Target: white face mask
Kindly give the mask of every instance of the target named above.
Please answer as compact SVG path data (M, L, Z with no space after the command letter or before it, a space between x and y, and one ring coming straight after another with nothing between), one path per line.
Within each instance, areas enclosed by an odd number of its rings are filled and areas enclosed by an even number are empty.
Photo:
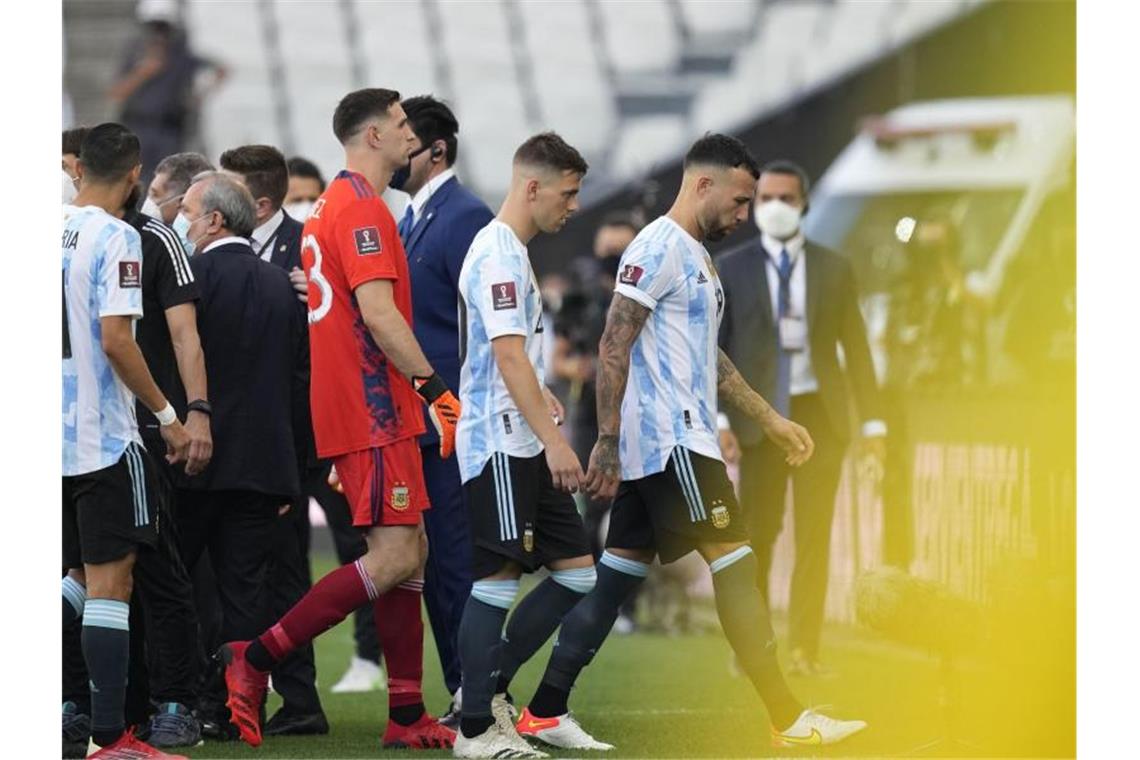
M757 226L764 232L780 240L785 240L794 236L799 228L801 216L800 209L776 199L757 205L754 209L754 220Z
M191 223L180 211L173 221L171 226L179 238L187 255L190 256L194 254L195 248L195 244L188 238L188 233Z
M162 217L161 210L157 203L148 195L143 204L140 210L140 212L157 220L162 221Z
M309 200L303 201L297 201L283 205L283 208L288 215L294 219L303 222L307 219L316 202Z
M77 194L74 180L68 175L66 171L62 171L62 203L69 204L73 201Z

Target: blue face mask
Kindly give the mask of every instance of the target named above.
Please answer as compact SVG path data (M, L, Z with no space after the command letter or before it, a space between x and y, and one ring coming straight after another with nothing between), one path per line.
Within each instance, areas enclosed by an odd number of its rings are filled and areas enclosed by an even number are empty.
M188 237L188 233L191 223L182 213L178 213L173 221L171 226L177 235L187 255L191 257L194 253L195 247Z

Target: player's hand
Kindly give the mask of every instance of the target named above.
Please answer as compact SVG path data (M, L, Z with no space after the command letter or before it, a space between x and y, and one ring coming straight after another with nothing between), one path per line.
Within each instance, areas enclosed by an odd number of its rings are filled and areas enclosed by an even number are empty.
M344 494L344 489L337 472L335 466L330 468L330 471L327 480L329 486L336 492L340 494Z
M740 459L740 448L737 438L731 429L724 429L719 431L719 440L722 456L726 464L733 465L737 464Z
M449 389L437 373L429 377L413 377L413 386L429 406L429 416L440 437L440 456L445 459L451 456L454 450L456 428L461 412L460 402Z
M553 392L547 386L542 386L542 391L552 418L557 426L561 426L565 420L565 411L563 406Z
M617 435L600 435L591 453L586 477L585 490L594 499L600 501L610 501L615 497L620 478L620 468Z
M190 411L187 415L187 420L184 426L189 436L189 444L185 470L186 474L191 476L199 474L205 470L212 458L212 439L210 425L210 416L198 411Z
M298 300L305 304L308 304L308 282L303 270L294 266L289 273L289 278L294 289L297 295Z
M798 467L810 459L814 451L814 444L806 428L784 417L773 411L770 415L762 424L765 435L786 453L786 461L789 465Z
M159 425L160 434L167 446L166 459L168 463L174 464L187 460L190 443L190 437L187 431L180 421L175 420L171 425Z
M581 489L586 477L583 472L579 461L573 450L565 440L560 437L553 446L547 446L545 451L547 464L550 470L554 487L564 492L575 493Z

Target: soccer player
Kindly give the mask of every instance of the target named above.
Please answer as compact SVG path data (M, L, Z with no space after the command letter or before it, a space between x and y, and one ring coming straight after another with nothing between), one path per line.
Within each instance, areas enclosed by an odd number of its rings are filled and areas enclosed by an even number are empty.
M302 233L302 262L308 283L312 415L318 455L332 460L352 510L354 525L367 531L368 551L363 557L324 576L287 614L254 641L224 644L218 653L226 663L227 703L243 740L255 747L261 743L259 712L269 673L287 654L304 645L367 602L374 602L375 618L389 675L389 721L383 740L384 747L450 748L455 732L435 722L424 710L422 694L422 569L426 550L421 513L429 507L417 437L424 429L421 403L426 402L441 439L441 455L451 456L460 403L426 360L411 330L411 300L407 261L392 216L378 194L396 170L406 165L416 141L395 91L373 88L348 93L335 108L332 130L345 149L346 169L338 173L312 209Z
M158 544L158 475L136 428L135 396L156 416L169 463L184 461L191 441L171 405L155 383L134 338L134 321L142 316L142 258L140 236L131 226L115 217L138 182L141 170L139 140L121 124L107 123L93 128L84 141L79 166L81 185L74 205L65 206L62 245L63 316L63 561L69 571L62 584L64 626L82 617L82 648L90 676L92 757L172 758L124 731L124 707L129 651L129 618L132 572L138 550Z
M797 467L812 455L813 444L807 430L777 414L761 396L748 387L716 342L724 304L723 289L703 241L717 241L733 231L747 216L759 170L754 159L739 139L711 133L697 141L686 155L681 189L671 209L639 233L622 256L614 296L600 343L597 382L599 438L591 454L585 487L595 498L614 499L606 545L594 590L566 616L541 685L519 721L519 732L561 747L557 727L569 720L567 704L571 686L605 639L623 602L643 581L655 554L666 564L696 549L710 566L721 625L741 664L767 708L776 746L834 743L866 727L863 721L836 721L800 704L788 689L779 666L769 616L755 583L756 563L718 445L717 396L758 421L770 439L786 451L788 463Z
M463 690L460 726L454 745L454 756L467 758L547 757L529 746L514 729L511 708L496 686L500 671L511 675L552 635L563 616L592 588L596 576L588 539L571 495L585 481L580 463L555 423L565 413L544 387L542 300L527 253L527 244L538 232L558 232L578 206L577 195L588 166L577 151L552 132L528 138L515 152L510 190L497 216L474 237L460 272L460 397L465 409L456 435L460 474L469 508L474 581L458 631ZM503 634L504 621L518 591L520 575L542 566L549 568L551 574L520 603ZM502 655L504 638L512 643L514 658L508 662Z

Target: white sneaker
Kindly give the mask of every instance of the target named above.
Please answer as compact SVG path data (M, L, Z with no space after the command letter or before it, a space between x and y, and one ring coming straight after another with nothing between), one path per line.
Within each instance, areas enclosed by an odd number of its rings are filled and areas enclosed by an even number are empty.
M498 693L493 696L491 708L496 721L498 724L513 726L519 715L517 708L507 700L505 693Z
M353 656L350 662L349 667L339 681L331 687L331 693L354 693L386 690L386 678L383 668L369 660Z
M834 719L811 709L805 709L787 731L779 732L773 726L771 735L773 747L781 747L834 744L866 728L867 722L859 720L843 721Z
M504 733L500 724L496 721L481 734L472 738L466 737L461 730L457 732L453 747L453 756L459 758L549 758L547 754L532 748L515 733L514 738Z
M585 731L570 713L552 718L541 718L533 716L528 709L524 709L522 716L518 722L517 729L520 735L526 738L533 738L554 747L569 749L608 750L614 749L614 745L598 741Z

